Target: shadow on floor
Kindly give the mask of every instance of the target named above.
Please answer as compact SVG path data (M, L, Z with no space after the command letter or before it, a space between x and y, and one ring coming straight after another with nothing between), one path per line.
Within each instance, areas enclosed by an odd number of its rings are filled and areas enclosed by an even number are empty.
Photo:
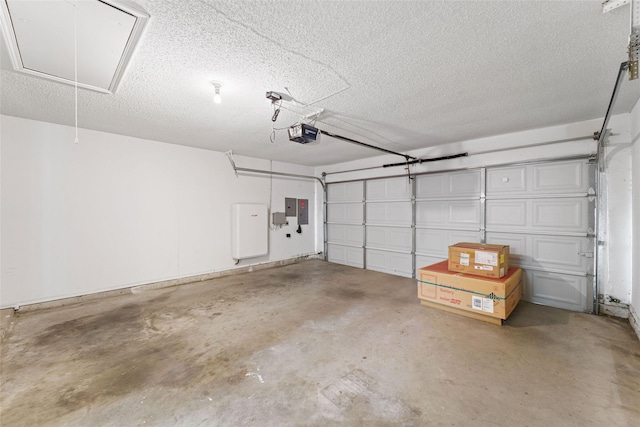
M539 326L563 324L567 324L572 313L568 311L550 307L538 305L524 301L521 301L513 312L504 324L511 327L517 328Z

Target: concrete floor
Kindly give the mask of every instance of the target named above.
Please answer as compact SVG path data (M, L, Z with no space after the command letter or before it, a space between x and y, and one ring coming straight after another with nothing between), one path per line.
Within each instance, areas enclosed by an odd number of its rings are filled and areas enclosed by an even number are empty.
M534 426L636 426L640 425L640 343L626 321L569 312L521 302L511 318L501 327L421 306L416 297L416 283L412 280L314 260L287 266L171 288L144 291L71 306L15 315L12 329L2 342L1 419L2 427L45 425L275 426L299 425Z

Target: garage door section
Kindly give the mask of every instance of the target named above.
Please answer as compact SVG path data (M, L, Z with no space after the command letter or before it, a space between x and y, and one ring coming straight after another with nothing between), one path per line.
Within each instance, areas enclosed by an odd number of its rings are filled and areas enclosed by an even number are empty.
M482 218L481 191L481 170L469 170L465 171L421 175L416 178L416 269L447 259L448 253L448 246L460 242L480 242Z
M591 312L593 308L593 282L594 262L593 258L595 219L595 166L586 160L576 160L494 168L486 169L486 242L510 245L511 263L525 269L525 278L523 299L542 304L577 311Z
M364 181L333 184L327 187L327 238L328 261L357 267L364 268Z
M413 185L406 176L397 178L379 179L366 181L365 214L365 264L367 269L408 277L412 277L413 269L413 214L412 203Z

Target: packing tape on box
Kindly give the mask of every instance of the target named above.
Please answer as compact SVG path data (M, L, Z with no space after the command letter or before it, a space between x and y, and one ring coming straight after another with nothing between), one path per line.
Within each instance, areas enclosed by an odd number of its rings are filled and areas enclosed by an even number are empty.
M520 281L514 288L510 293L510 294L505 297L499 297L493 294L485 294L478 292L468 290L445 285L421 280L417 279L418 282L436 286L443 288L451 289L452 290L465 292L497 300L506 300L520 285Z

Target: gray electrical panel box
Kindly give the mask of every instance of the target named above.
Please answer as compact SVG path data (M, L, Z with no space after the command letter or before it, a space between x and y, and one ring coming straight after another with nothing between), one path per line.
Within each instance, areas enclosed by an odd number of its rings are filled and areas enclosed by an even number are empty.
M295 217L297 214L296 203L297 205L297 199L295 198L285 198L285 216L288 217Z
M305 225L309 223L308 216L308 200L306 199L298 199L298 224L301 225Z
M287 220L284 212L273 212L272 215L273 216L272 220L272 224L275 225L288 225L288 221Z

